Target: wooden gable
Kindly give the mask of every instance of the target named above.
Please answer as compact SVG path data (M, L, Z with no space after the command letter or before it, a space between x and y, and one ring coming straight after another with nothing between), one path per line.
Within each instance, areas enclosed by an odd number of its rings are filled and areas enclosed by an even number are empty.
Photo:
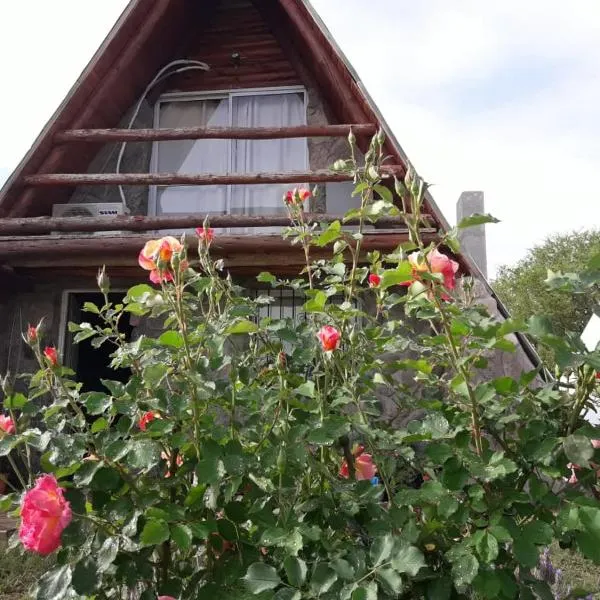
M307 0L131 0L117 24L0 193L0 248L0 263L18 266L42 266L50 251L61 265L97 263L100 251L109 263L134 264L135 251L149 234L126 234L122 232L147 232L163 228L185 228L200 217L194 216L158 220L154 217L121 217L111 223L48 218L54 204L68 202L76 186L121 185L145 186L168 185L248 184L262 182L310 183L344 181L346 176L324 171L226 176L201 173L178 174L142 172L100 173L88 170L102 145L108 142L154 141L183 133L160 130L115 130L158 72L171 61L183 58L206 62L210 71L188 71L167 79L150 91L150 100L166 92L207 91L300 85L317 92L327 115L326 124L276 131L188 131L186 139L245 136L263 139L270 137L346 137L352 128L364 145L379 127L387 131L386 153L391 157L389 171L402 176L406 169L407 159L359 81ZM214 248L234 264L256 251L258 241L231 234L220 239ZM383 250L395 247L407 233L396 222L394 229L367 236L364 247ZM447 224L429 197L426 209L430 217L426 233L433 235ZM288 243L280 239L260 240L260 252L275 253L290 250ZM251 218L223 218L222 226L252 226ZM79 231L79 236L42 238L43 233ZM83 233L109 229L116 233L100 238ZM37 238L13 239L20 234ZM272 225L282 225L274 218Z

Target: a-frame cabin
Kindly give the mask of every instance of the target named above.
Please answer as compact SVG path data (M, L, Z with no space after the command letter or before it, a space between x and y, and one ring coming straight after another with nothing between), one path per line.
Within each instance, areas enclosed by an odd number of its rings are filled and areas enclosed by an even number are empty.
M65 333L67 320L77 319L83 302L93 294L97 266L106 263L115 289L122 289L142 278L136 260L140 247L159 230L180 231L196 226L211 212L211 224L221 230L212 248L233 274L242 277L267 269L276 272L296 271L303 257L275 230L286 222L281 201L282 191L295 184L319 184L323 193L310 209L326 216L343 214L351 205L351 182L327 168L348 153L346 138L351 128L363 147L380 127L386 134L386 151L390 156L389 169L402 176L408 160L358 78L307 0L131 0L112 31L0 192L0 334L0 371L26 371L30 362L20 343L20 333L28 323L46 317L45 330L84 379L87 357L72 349ZM367 231L363 248L391 250L407 237L401 224ZM448 225L428 195L423 235L434 236ZM459 256L463 272L478 277L495 311L499 309L491 291L468 256Z

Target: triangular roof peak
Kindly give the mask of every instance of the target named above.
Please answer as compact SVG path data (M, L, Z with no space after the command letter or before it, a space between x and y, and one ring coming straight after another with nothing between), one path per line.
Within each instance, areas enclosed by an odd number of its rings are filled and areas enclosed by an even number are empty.
M242 13L252 8L259 11L291 60L292 68L288 67L288 78L291 82L295 71L300 81L310 80L316 85L338 123L368 123L382 126L388 137L388 151L398 165L408 165L407 158L353 69L308 0L139 0L131 0L102 44L21 162L0 191L0 216L33 216L47 213L55 198L53 193L24 186L24 177L39 173L81 172L85 170L97 148L58 144L55 139L64 130L114 127L134 103L148 83L163 66L186 51L191 38L202 36L202 24L207 23L221 7ZM443 229L447 226L445 219L429 198L429 211Z

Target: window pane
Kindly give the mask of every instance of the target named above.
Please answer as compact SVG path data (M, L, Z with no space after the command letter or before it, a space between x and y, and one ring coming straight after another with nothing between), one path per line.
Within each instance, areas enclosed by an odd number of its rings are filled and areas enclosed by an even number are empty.
M186 174L224 174L228 172L229 162L229 140L176 140L157 143L158 158L157 165L158 172L172 172ZM171 186L164 188L159 188L157 194L157 214L188 213L225 213L227 209L227 186ZM187 101L175 101L162 103L160 109L159 124L161 128L204 127L225 127L229 125L229 103L227 98Z
M236 150L233 159L233 170L238 173L246 173L304 171L307 166L307 139L281 139L279 140L239 140L235 145ZM307 122L303 94L288 93L234 97L232 109L232 127L281 127L303 125ZM259 214L286 212L282 203L282 197L289 185L260 185L237 186L232 189L230 213Z

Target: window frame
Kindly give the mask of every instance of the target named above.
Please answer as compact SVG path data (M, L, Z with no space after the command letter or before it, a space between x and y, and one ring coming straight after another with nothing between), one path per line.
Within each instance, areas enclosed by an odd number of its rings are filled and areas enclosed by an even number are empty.
M233 98L241 97L267 95L302 94L304 116L308 118L308 95L305 86L280 86L278 87L244 88L237 88L197 92L171 92L163 94L159 97L154 106L153 125L155 129L160 128L160 114L161 104L171 102L179 102L218 99L228 99L229 109L229 123L228 127L232 127L231 123L233 114ZM150 186L148 200L148 216L158 216L158 186ZM150 173L158 173L159 147L160 141L152 142L152 148L150 166ZM235 152L232 145L235 140L228 141L228 173L232 173L233 160ZM308 169L309 159L308 142L305 149L304 164L304 170ZM230 200L233 187L230 183L227 187L227 199Z

